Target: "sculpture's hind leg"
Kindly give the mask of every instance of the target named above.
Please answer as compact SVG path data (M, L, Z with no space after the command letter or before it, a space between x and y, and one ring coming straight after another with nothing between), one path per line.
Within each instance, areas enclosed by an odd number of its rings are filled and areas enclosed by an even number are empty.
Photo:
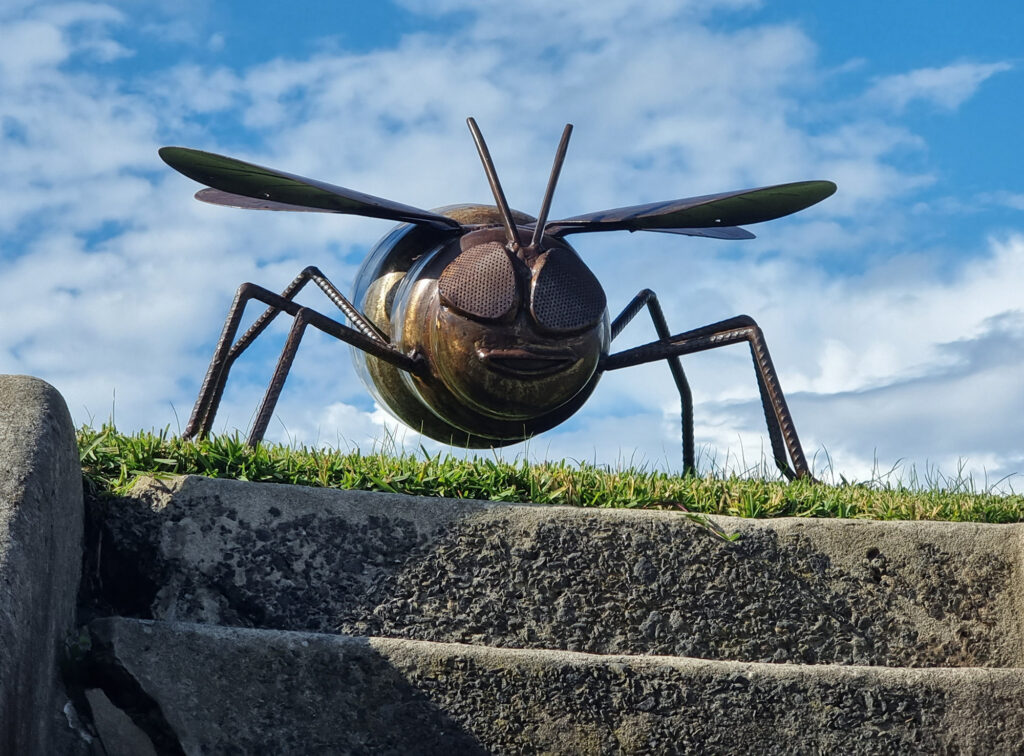
M721 322L669 337L606 357L601 366L604 370L613 370L685 354L690 354L744 341L749 342L775 463L788 478L810 477L810 472L761 330L753 319L747 316L739 316Z

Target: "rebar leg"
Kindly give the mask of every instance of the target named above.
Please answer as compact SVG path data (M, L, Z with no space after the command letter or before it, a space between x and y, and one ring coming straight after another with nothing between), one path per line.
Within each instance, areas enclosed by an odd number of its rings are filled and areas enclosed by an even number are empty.
M182 435L186 440L195 436L202 438L208 434L218 408L231 365L240 353L245 349L255 336L249 339L247 344L240 340L232 353L232 342L237 331L246 304L251 297L251 284L246 283L240 286L230 308L219 339L188 423ZM264 329L276 315L278 310L268 311L260 317L265 320Z
M307 322L317 321L319 328L344 341L373 354L406 370L412 370L418 367L416 363L393 349L384 335L360 314L317 268L310 266L303 270L280 295L251 283L242 284L237 291L191 416L183 434L183 438L204 437L209 433L222 397L230 369L234 362L282 311L294 316L302 309L293 299L309 281L314 281L352 322L355 328L349 328L310 310L315 318L307 316ZM253 298L269 306L238 340L234 341L245 306Z
M666 358L669 367L680 397L682 446L684 474L696 474L695 463L695 450L692 394L678 354ZM670 333L656 294L652 290L646 289L636 295L611 325L611 339L615 339L623 329L638 313L646 305L652 319L658 337L663 340L669 337Z
M306 308L301 308L296 314L286 342L278 361L272 378L258 412L257 417L248 439L248 445L253 447L262 441L297 351L301 339L310 320L310 314L314 312Z
M666 338L609 356L602 363L602 369L613 370L685 354L690 354L744 341L749 342L774 458L779 469L790 479L810 476L809 468L761 330L753 319L747 316L739 316L721 322ZM788 466L787 451L794 467Z

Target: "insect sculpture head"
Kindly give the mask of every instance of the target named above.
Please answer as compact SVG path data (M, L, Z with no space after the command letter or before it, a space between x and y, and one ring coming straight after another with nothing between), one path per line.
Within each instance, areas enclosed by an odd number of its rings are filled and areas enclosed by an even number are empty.
M544 233L545 220L572 127L564 131L538 219L509 210L486 147L472 118L470 124L497 203L493 209L474 208L482 221L431 254L423 255L401 282L388 313L394 342L421 354L431 367L430 376L407 376L404 385L450 427L440 430L445 439L467 433L462 443L486 445L525 437L563 419L565 406L596 381L598 363L606 353L610 339L605 294L596 278L566 241ZM465 220L465 212L452 214Z
M436 439L472 447L498 446L516 442L560 424L584 404L603 372L657 360L668 361L682 404L684 467L694 467L692 401L679 356L741 341L750 343L776 463L789 477L810 474L759 328L745 315L672 337L653 292L642 290L614 321L609 322L606 295L596 277L563 237L572 233L619 230L644 230L727 239L753 238L753 234L737 226L781 217L816 203L836 191L831 181L810 181L613 209L549 222L547 218L572 128L564 129L537 218L513 211L508 205L480 131L471 117L469 123L496 205L463 205L427 211L294 175L195 150L167 147L159 153L173 168L209 186L195 195L206 202L254 209L346 213L401 221L370 253L357 274L353 302L346 298L316 268L308 267L279 295L250 283L240 286L185 435L209 433L232 363L280 312L294 316L293 327L249 438L254 445L262 439L305 328L311 325L350 344L362 378L379 403L408 425ZM650 311L659 341L610 355L610 341L645 305ZM316 282L352 325L343 325L295 302L294 297L308 281ZM244 305L255 298L268 308L241 337L236 337Z
M529 420L556 409L581 391L595 374L600 357L606 352L609 335L605 295L595 276L566 243L548 239L544 251L520 246L520 254L513 253L497 231L485 229L462 236L459 254L444 267L437 280L438 304L437 324L431 339L439 377L470 407L497 418Z

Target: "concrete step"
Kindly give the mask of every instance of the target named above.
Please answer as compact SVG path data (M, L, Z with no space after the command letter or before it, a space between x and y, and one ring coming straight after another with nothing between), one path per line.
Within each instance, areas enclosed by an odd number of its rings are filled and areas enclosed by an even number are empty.
M1017 669L929 669L749 663L656 656L594 655L561 651L497 648L460 644L108 618L91 623L91 678L115 704L97 712L96 721L109 753L426 754L541 753L574 754L657 753L831 753L854 754L933 753L1018 753L1024 738L1024 671ZM140 729L131 734L115 719L118 705L128 711ZM99 687L90 691L90 701L104 700Z
M791 519L756 521L717 517L701 523L680 513L512 505L187 478L142 481L126 499L90 502L87 604L104 617L91 622L81 684L109 753L798 753L1017 752L1024 741L1021 558L1022 526Z
M187 477L140 483L129 498L92 504L91 577L94 603L107 614L230 626L396 638L517 649L548 649L605 654L654 654L730 661L906 667L1017 667L1024 655L1021 526L839 520L710 518L716 529L739 536L732 542L680 513L513 505L306 488Z

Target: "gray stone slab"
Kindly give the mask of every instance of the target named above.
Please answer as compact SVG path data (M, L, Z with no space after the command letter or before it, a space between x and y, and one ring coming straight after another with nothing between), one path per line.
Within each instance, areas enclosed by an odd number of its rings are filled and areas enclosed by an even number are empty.
M80 575L83 519L82 479L73 425L64 400L53 387L35 377L0 375L0 754L49 754L55 752L57 740L68 733L59 730L66 698L57 679L59 653L73 622Z
M150 737L135 724L129 715L112 703L101 688L92 688L84 691L93 723L103 747L103 756L159 756Z
M718 527L741 536L730 543L679 513L509 505L189 478L142 482L130 498L96 504L102 528L97 600L115 614L238 626L342 633L514 648L543 648L609 654L654 654L743 661L898 666L1018 666L1022 658L1021 526L794 519L756 521L714 517Z
M724 662L669 657L599 656L569 652L487 648L467 645L115 619L94 621L91 629L95 667L106 671L110 700L128 705L140 725L163 743L162 753L391 754L559 753L564 754L665 753L832 753L855 754L932 753L1016 753L1024 739L1024 671L999 669L907 669Z

